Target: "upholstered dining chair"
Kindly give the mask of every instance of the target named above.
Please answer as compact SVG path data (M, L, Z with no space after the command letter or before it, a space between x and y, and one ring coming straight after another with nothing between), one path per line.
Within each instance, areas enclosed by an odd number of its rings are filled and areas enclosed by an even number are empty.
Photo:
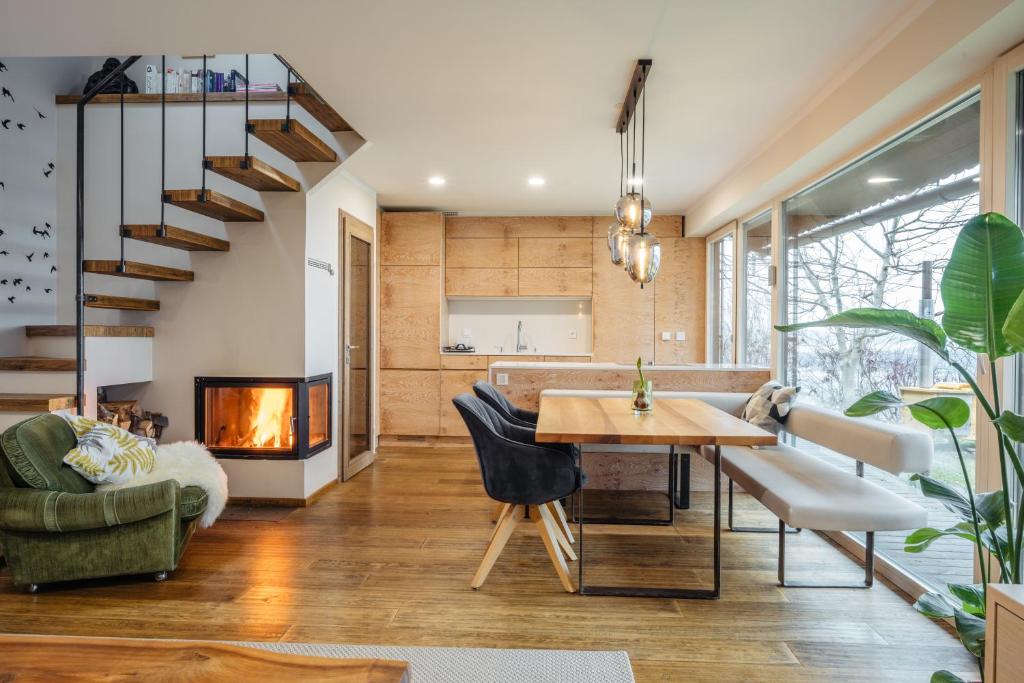
M482 586L517 525L528 508L564 590L575 593L563 552L571 559L577 559L570 543L563 533L559 516L552 503L576 493L582 483L577 460L567 451L524 442L530 440L530 431L508 422L481 400L467 393L454 397L453 402L469 430L478 459L485 491L489 497L504 504L482 560L470 584L475 590Z
M517 407L503 394L495 387L489 383L477 380L472 388L476 396L499 413L509 422L516 425L535 428L538 420L538 413L533 411Z

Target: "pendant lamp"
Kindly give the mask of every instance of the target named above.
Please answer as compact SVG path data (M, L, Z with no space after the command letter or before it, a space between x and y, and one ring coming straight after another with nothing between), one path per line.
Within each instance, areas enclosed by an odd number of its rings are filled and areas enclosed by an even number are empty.
M620 221L624 227L639 230L629 238L626 250L625 269L630 278L642 286L654 280L657 275L660 264L661 250L660 240L645 230L652 218L652 210L649 200L644 196L645 182L641 181L639 194L635 189L620 199L616 207L616 216L619 217L619 206L622 205L622 217ZM645 180L646 88L640 94L634 90L634 105L638 95L642 98L641 133L641 173L639 177ZM636 179L636 120L633 116L633 170L632 177ZM641 76L646 77L646 69Z

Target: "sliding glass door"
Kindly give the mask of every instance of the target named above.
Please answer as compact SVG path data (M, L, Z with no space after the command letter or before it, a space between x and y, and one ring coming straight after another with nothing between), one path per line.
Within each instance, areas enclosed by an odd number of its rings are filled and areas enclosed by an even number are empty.
M738 359L740 363L765 367L770 367L772 324L772 230L771 211L765 211L743 224L740 232L743 276L741 280L740 309L737 322L739 331Z
M962 224L979 212L980 146L980 98L974 95L942 111L909 132L783 203L785 275L784 290L785 314L789 322L815 321L855 307L905 308L925 318L938 319L942 313L937 287ZM813 329L786 335L784 364L788 383L801 386L801 399L843 409L872 390L885 390L912 402L935 396L956 396L972 402L970 389L952 368L921 345L873 330L835 329ZM880 551L892 561L932 585L943 588L947 582L973 581L973 558L971 545L944 538L924 553L913 555L903 552L904 532L878 535ZM867 477L929 508L929 525L944 528L959 521L941 505L923 497L911 481L868 468ZM929 432L935 439L935 460L931 475L962 487L963 477L951 439L942 432ZM973 476L977 415L962 429ZM964 367L974 368L977 360L968 352L955 347L953 355ZM919 427L906 414L894 411L880 418ZM817 448L819 456L852 469L853 463Z
M733 328L735 293L734 254L735 240L733 234L730 232L709 244L709 286L710 293L709 304L709 361L713 363L734 363L734 339Z

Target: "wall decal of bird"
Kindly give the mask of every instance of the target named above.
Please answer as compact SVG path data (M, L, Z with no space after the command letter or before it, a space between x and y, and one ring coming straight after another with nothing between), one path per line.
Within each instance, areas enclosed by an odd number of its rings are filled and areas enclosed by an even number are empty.
M0 229L0 237L2 237L5 233L5 232L1 227Z
M58 271L57 267L55 266L51 266L50 273L52 274Z
M47 167L52 170L56 167L55 166L54 162L48 162Z
M45 239L51 237L49 229L43 230L39 230L37 226L33 226L32 234L41 236ZM44 224L49 228L51 226L47 223Z
M12 282L13 287L14 286L18 286L23 282L23 278L15 278Z
M32 287L27 285L25 289L26 292L30 292Z
M49 294L53 292L53 289L51 288L45 288L44 291L45 293Z
M3 86L0 90L0 97L6 97L10 99L13 104L15 101L13 95L9 89Z
M49 254L49 253L44 251L43 256L44 259L48 259L50 255Z
M41 111L34 107L34 109L37 114L39 119L46 119L47 117Z
M11 123L11 119L7 118L9 119L4 119L0 120L0 126L1 126L5 129L9 129L9 124Z
M16 124L16 126L20 131L24 131L26 128L26 124L20 122Z
M15 296L10 296L9 298L8 296L8 301L12 304L15 302L16 298Z
M5 183L2 181L0 181L0 189L1 189L5 190L6 188Z
M49 177L53 171L52 170L44 170L43 173L44 177Z
M8 284L8 280L6 279L0 279L0 285L6 285Z
M0 62L0 72L8 71L8 67L2 62Z
M31 253L26 255L26 260L27 258L28 262L32 262L32 260L35 254L35 252L33 252Z
M9 252L6 250L0 250L0 255L4 256L9 255Z

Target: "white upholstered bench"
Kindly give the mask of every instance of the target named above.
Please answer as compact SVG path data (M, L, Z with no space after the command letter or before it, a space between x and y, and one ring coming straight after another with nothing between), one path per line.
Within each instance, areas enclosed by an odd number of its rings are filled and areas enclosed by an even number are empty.
M874 532L908 530L927 525L927 512L921 506L863 478L863 464L867 463L893 474L927 472L932 464L932 442L929 434L907 427L873 420L850 418L836 411L797 401L791 411L778 445L758 448L722 446L722 471L729 479L729 529L735 532L773 532L777 530L739 527L733 525L733 481L737 483L778 518L779 549L778 576L780 585L795 587L869 587L873 584ZM795 529L866 533L865 581L854 585L787 581L785 575L785 540L787 525ZM740 415L749 395L736 393L684 392L658 392L655 387L655 412L658 398L697 398L733 415ZM817 444L856 461L856 475L784 442L793 441L793 437ZM541 395L563 395L630 398L628 391L544 390ZM713 449L704 448L704 458L713 459Z

